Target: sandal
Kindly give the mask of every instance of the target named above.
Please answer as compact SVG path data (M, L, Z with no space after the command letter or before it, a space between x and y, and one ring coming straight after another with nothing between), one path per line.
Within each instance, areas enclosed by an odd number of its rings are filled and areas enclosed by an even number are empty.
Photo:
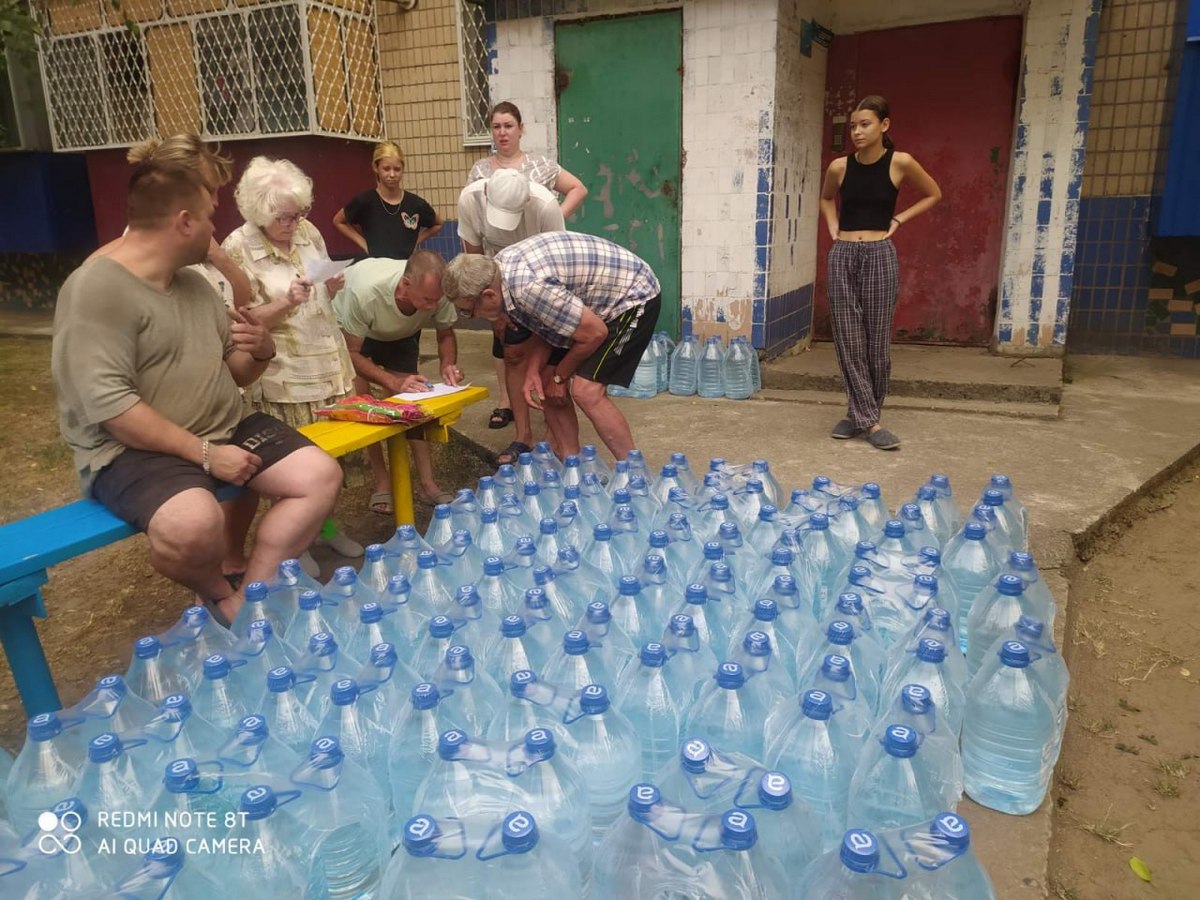
M370 496L369 507L372 512L381 515L390 516L394 515L394 510L393 497L390 491L377 491Z
M442 491L432 496L427 495L422 491L417 491L415 495L420 501L429 505L434 506L448 504L454 501L455 495L448 491Z
M503 450L497 455L497 465L515 464L521 453L532 453L532 448L528 445L518 441L512 441L510 445Z
M494 408L490 415L488 423L488 428L494 430L502 429L513 422L513 411L509 408Z

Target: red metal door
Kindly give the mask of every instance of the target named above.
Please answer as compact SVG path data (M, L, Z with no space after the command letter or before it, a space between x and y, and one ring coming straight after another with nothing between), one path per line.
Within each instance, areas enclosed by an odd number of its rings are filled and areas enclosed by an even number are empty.
M823 168L847 149L833 150L834 116L846 117L860 96L881 93L891 105L891 135L898 149L910 152L940 185L943 195L942 203L894 235L900 261L900 287L894 327L895 340L985 345L990 341L995 310L1023 24L1019 17L1000 17L910 27L835 37L829 52L825 110ZM830 338L825 261L831 242L823 225L820 229L814 334L819 339ZM917 199L907 186L902 186L897 209L905 208ZM852 149L847 134L843 147Z

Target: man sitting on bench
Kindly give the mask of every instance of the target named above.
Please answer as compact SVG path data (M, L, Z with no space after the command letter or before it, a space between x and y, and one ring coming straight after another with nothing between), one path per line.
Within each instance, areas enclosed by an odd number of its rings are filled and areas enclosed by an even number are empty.
M148 535L151 562L158 572L196 592L220 621L231 622L244 600L220 570L224 554L223 515L214 493L224 483L242 486L276 500L259 525L244 581L269 580L282 560L298 555L313 541L332 508L341 483L341 469L331 457L297 432L263 413L245 415L238 388L256 381L276 351L269 331L246 310L227 314L221 299L202 276L183 268L205 259L213 232L213 199L198 173L173 163L146 162L136 167L129 183L128 233L119 247L72 272L60 291L55 312L52 364L63 436L72 449L84 492Z

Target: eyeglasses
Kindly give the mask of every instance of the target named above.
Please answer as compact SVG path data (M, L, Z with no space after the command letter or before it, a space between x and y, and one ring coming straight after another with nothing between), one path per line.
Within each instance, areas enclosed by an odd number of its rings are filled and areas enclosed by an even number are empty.
M284 215L277 215L273 217L275 223L283 226L296 225L302 220L306 219L309 211L305 210L297 213Z

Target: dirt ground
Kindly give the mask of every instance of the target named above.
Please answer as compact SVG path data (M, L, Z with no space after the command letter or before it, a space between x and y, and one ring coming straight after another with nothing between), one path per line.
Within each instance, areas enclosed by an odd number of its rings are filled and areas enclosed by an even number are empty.
M1050 867L1052 895L1065 900L1124 900L1128 898L1193 898L1200 895L1200 620L1195 614L1200 582L1195 553L1200 536L1200 465L1192 465L1164 487L1139 501L1126 531L1106 538L1073 581L1068 660L1071 673L1069 725L1055 784L1057 806ZM1135 856L1148 867L1150 883L1141 880L1129 863Z
M145 538L139 536L96 551L52 569L49 583L42 589L50 616L37 625L62 701L68 705L81 698L100 676L127 670L134 640L144 635L159 633L171 625L189 601L188 592L156 574L148 563ZM0 477L0 524L30 515L79 498L71 455L59 437L55 403L49 368L50 341L43 338L0 338ZM335 514L344 531L363 544L386 540L394 530L389 520L366 510L370 491L361 468L349 475ZM445 489L471 485L493 468L460 442L434 446L435 469ZM6 660L0 655L0 745L15 753L24 741L25 716ZM359 564L318 548L313 553L327 579L338 564ZM417 503L417 526L423 531L432 509Z

